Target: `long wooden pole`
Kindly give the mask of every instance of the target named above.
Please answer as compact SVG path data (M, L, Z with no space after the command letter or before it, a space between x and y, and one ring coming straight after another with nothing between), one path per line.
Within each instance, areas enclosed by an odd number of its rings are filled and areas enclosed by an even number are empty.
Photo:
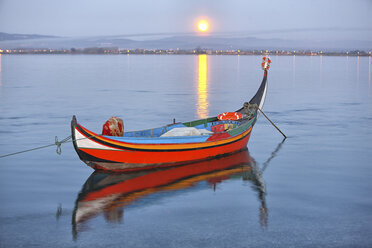
M258 109L266 118L280 133L284 136L284 140L285 139L287 138L285 134L267 117L269 116L266 116L266 115L258 106Z

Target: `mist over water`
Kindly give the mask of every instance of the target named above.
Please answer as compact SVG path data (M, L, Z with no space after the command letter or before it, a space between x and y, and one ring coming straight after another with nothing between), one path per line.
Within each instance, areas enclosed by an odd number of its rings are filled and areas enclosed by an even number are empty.
M243 162L238 165L204 175L195 174L189 178L180 177L171 185L162 185L159 175L149 173L118 176L96 174L79 159L71 143L62 144L62 154L58 156L53 147L0 159L0 247L30 246L53 247L122 246L137 247L372 247L372 200L370 196L372 176L372 106L371 57L273 56L268 76L268 92L263 110L289 138L282 144L282 136L261 116L254 127L247 153L228 159L224 163ZM262 57L256 56L211 56L101 55L39 55L16 56L0 55L0 155L53 143L56 135L60 140L70 135L70 122L72 115L76 115L80 124L95 132L101 132L103 123L113 115L123 118L126 131L156 127L176 121L187 121L238 109L255 94L263 75L260 65ZM133 182L138 175L160 181L159 185L136 192L116 192L96 198L97 202L86 207L92 192L102 192L112 186ZM76 216L83 217L78 224Z

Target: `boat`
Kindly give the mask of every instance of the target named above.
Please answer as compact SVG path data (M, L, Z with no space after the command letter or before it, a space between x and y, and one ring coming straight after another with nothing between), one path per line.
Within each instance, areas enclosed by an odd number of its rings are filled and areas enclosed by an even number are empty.
M206 184L201 184L210 188L215 191L216 185L226 180L233 179L240 179L252 183L254 191L257 191L260 203L260 218L267 218L267 214L265 197L266 191L264 182L262 178L262 172L252 157L251 157L247 148L243 150L230 155L214 159L201 161L196 163L166 168L160 168L151 170L120 173L105 171L96 171L92 173L86 181L77 197L72 217L72 223L73 233L75 237L82 231L87 223L92 219L102 214L108 223L123 223L124 209L129 206L135 207L144 203L139 200L151 195L151 197L146 199L145 204L151 204L151 200L157 202L159 198L170 197L174 194L178 194L186 190L193 192L200 189L197 185L205 180ZM156 194L160 192L169 192L166 194Z
M243 106L236 111L221 114L217 116L186 122L169 124L161 127L144 130L124 132L123 136L111 136L98 134L89 130L78 123L76 116L73 116L71 123L72 137L74 147L80 159L95 170L122 171L127 171L151 169L186 164L228 155L246 149L254 124L256 123L259 111L263 107L266 95L267 87L267 76L270 62L269 58L264 57L262 68L264 72L262 81L256 93L248 102L244 102ZM177 136L177 131L192 129L192 134L187 136L183 134ZM174 136L166 135L173 132Z

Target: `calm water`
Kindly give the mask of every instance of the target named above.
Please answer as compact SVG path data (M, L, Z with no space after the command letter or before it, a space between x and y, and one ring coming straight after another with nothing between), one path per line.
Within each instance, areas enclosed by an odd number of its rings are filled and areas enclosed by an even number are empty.
M62 155L57 155L54 147L0 159L0 247L7 247L263 247L372 247L372 102L371 57L273 57L269 75L269 87L264 110L289 138L283 144L280 134L261 116L255 126L248 146L249 152L242 155L243 165L205 175L196 174L189 178L181 178L175 183L162 185L162 176L154 173L115 176L96 174L79 159L70 143L62 145ZM187 121L240 108L243 102L250 99L258 88L263 73L260 67L261 57L249 56L89 56L81 55L2 56L0 58L0 155L53 143L55 135L62 139L70 135L70 121L73 114L77 115L79 122L94 131L100 132L104 122L113 115L123 118L126 130L150 128L176 121ZM160 185L135 192L126 192L102 193L95 203L84 202L95 192L110 192L111 186L134 182L139 175L158 180ZM225 161L213 161L217 164Z

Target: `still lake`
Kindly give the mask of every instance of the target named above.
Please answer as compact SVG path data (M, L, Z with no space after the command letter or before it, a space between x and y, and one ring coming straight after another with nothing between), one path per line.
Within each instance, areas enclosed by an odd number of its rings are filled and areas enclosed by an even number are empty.
M130 182L126 176L92 175L93 170L80 161L71 143L62 144L62 155L57 155L55 146L0 159L0 247L7 247L372 247L372 104L371 57L273 56L268 76L268 90L264 110L289 138L283 142L281 136L261 114L254 128L248 146L249 152L241 154L245 163L237 170L218 171L207 175L198 175L180 180L175 183L128 193L123 192L103 193L122 183ZM56 135L60 140L70 135L70 123L72 115L76 115L81 124L93 131L100 132L105 121L112 116L122 117L126 131L156 127L176 121L187 121L238 109L254 95L262 79L261 56L151 55L0 55L0 156L6 154L53 143ZM96 188L101 195L93 202L84 202L89 196L89 188Z

